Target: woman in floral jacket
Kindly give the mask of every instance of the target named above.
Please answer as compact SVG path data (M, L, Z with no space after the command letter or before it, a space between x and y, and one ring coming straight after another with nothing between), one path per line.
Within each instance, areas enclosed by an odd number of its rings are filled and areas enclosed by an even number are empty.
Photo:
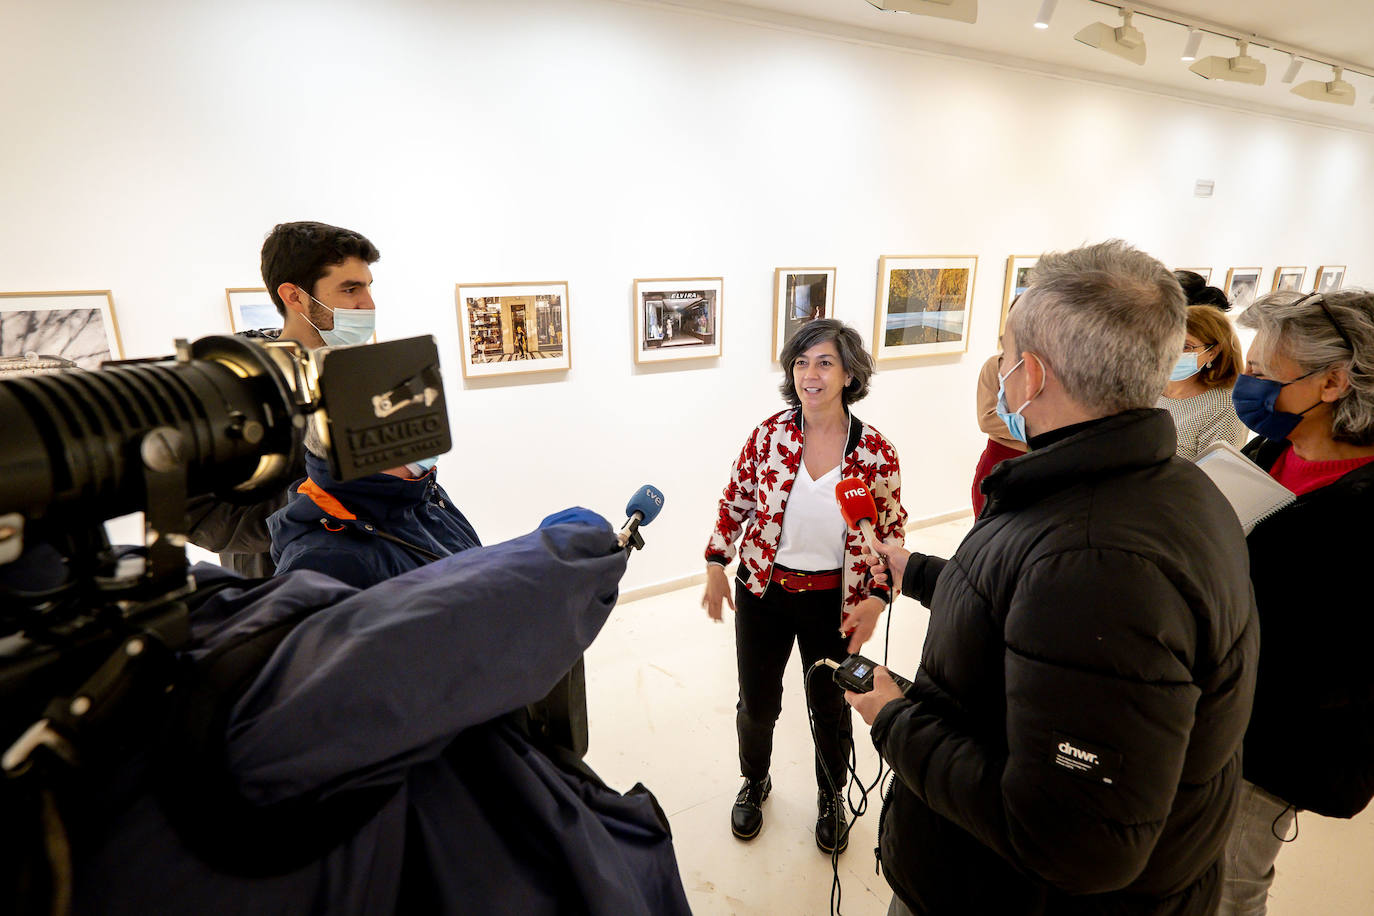
M837 320L821 319L805 325L784 348L782 394L791 407L765 420L749 436L731 474L706 551L707 583L702 602L712 620L721 620L723 601L734 609L739 687L737 722L741 771L745 780L732 809L731 824L734 835L747 841L757 835L762 825L762 803L772 789L769 771L774 726L781 708L782 678L795 639L806 671L808 701L814 714L818 794L817 845L825 852L845 849L848 840L841 798L852 739L849 712L828 671L810 672L818 658L842 660L871 637L889 595L873 585L862 555L862 536L846 526L835 499L835 484L842 478L863 478L877 503L876 536L903 540L906 514L900 503L899 463L895 449L877 430L849 414L849 405L865 396L873 367L857 332ZM734 601L725 571L740 542Z

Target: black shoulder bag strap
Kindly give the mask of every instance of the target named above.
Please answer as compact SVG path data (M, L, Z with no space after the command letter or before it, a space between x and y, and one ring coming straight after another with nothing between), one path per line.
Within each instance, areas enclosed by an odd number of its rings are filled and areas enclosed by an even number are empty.
M442 556L387 532L373 525L372 533L388 541L408 550L426 562L432 562L443 558Z

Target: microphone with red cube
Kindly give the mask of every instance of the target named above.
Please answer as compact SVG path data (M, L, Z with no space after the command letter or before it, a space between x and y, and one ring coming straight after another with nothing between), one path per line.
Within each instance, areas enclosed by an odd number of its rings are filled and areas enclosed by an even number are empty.
M874 527L877 517L876 502L870 490L864 481L858 478L843 478L836 484L835 495L842 516L849 527L862 533L869 548L877 556L881 556L877 549L878 541ZM852 654L843 662L836 662L830 659L820 660L833 669L834 681L846 690L861 693L873 690L873 671L878 665L861 655ZM912 686L910 681L889 671L889 676L904 692Z
M877 518L876 502L866 483L861 478L843 478L836 484L835 495L842 516L849 527L862 533L871 551L878 556L877 546L878 542L874 529Z
M877 517L876 503L869 488L862 479L852 477L839 480L835 488L835 495L842 516L848 527L862 532L870 551L879 556L877 549L878 541L873 527ZM841 632L846 634L853 631L844 629L848 618L847 611L841 625Z

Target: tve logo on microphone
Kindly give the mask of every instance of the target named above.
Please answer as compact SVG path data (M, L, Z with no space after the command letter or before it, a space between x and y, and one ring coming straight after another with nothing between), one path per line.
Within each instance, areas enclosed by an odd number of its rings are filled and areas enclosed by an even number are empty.
M643 525L647 525L655 519L664 506L664 493L651 485L644 485L637 490L630 499L626 507L626 517L632 517L638 514Z

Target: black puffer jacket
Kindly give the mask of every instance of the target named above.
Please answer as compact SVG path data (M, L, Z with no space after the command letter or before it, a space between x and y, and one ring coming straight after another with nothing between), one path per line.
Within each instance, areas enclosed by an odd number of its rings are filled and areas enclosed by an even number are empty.
M1374 464L1368 464L1321 488L1300 496L1295 503L1257 525L1248 538L1255 593L1264 634L1253 716L1244 745L1244 771L1246 778L1297 807L1328 816L1352 817L1366 807L1374 793L1374 669L1367 657L1374 640L1374 611L1363 575L1370 558L1365 526L1374 511ZM1270 469L1290 443L1257 439L1244 450L1263 468Z
M1211 913L1219 894L1221 857L1236 797L1241 739L1250 714L1258 648L1258 630L1241 527L1224 497L1194 465L1176 457L1172 421L1164 410L1133 410L1084 425L1071 435L999 465L983 485L991 499L966 539L941 572L931 594L921 594L924 567L909 566L905 586L933 609L920 672L906 698L886 705L873 724L874 742L898 775L880 830L882 860L890 884L916 913Z

